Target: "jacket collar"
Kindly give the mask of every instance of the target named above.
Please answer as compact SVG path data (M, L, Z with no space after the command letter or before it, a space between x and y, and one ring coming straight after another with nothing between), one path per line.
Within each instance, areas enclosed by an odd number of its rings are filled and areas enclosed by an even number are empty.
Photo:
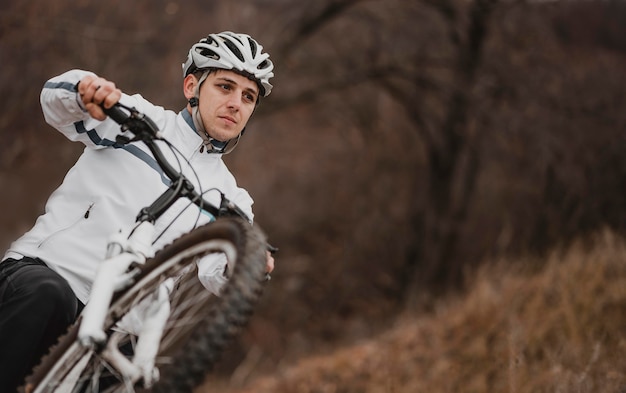
M191 115L187 109L188 108L183 108L183 110L181 112L183 118L189 126L195 133L199 135L197 130L195 126L192 118Z

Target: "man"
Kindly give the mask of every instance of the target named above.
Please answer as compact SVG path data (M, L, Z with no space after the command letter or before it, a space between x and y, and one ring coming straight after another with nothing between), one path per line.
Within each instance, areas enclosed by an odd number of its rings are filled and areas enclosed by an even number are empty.
M200 191L219 189L252 218L252 200L247 192L239 187L222 160L222 155L231 151L236 145L260 98L270 94L272 87L268 80L273 76L273 65L258 43L248 35L225 32L211 35L192 46L183 67L183 92L189 104L178 114L154 105L137 95L125 95L110 81L86 71L73 70L47 81L40 95L45 120L71 140L85 143L85 151L67 174L62 184L49 198L44 214L39 217L32 229L12 244L0 264L0 392L14 392L38 360L76 318L86 303L98 264L104 257L108 237L122 228L129 228L141 208L150 204L168 187L168 180L159 169L147 148L140 144L118 145L114 137L120 133L119 125L105 115L101 107L109 108L118 102L137 109L151 118L176 149L172 156L172 163L179 163L182 171ZM180 235L209 220L180 200L155 223L157 234L168 228L155 244L157 250ZM200 279L210 291L217 293L225 281L223 264L218 260L200 267ZM273 271L274 261L268 252L267 271ZM209 191L204 195L210 200L218 195Z

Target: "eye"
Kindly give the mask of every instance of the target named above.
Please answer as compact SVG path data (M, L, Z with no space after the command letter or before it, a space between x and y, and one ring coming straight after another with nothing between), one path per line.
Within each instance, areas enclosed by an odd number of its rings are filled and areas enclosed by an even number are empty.
M244 93L243 95L245 100L248 102L253 103L256 101L256 96L251 93Z
M232 88L229 84L225 83L224 83L217 84L218 87L223 90L231 90Z

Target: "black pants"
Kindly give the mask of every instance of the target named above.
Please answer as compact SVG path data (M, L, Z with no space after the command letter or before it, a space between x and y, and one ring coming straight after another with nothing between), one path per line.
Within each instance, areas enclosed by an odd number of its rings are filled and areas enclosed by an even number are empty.
M40 359L75 320L84 306L76 297L65 279L49 268L40 259L24 258L20 260L8 259L0 263L0 392L14 393Z

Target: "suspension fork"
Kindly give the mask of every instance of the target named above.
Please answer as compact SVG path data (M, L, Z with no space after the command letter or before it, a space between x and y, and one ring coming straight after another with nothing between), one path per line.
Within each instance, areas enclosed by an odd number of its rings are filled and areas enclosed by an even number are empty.
M83 311L81 324L78 334L78 341L84 346L90 347L96 345L102 345L106 340L106 335L104 331L104 325L106 317L114 292L132 284L133 278L130 268L134 263L143 264L147 258L153 255L151 244L155 227L149 222L142 222L134 228L129 236L119 233L112 236L107 249L107 257L99 266L92 288L89 299Z
M145 387L150 387L159 377L158 370L154 365L159 346L171 308L169 298L173 285L162 284L153 295L145 299L145 306L140 311L141 326L138 331L131 332L138 337L132 361L120 352L118 346L120 337L126 332L115 332L107 339L107 334L103 331L108 309L114 293L133 284L134 280L132 266L137 263L143 264L147 257L152 256L152 242L155 225L148 221L141 221L131 232L129 237L122 233L112 236L107 249L107 257L98 270L88 302L83 312L78 334L78 342L85 347L104 346L101 357L115 368L125 380L134 383L143 378Z
M137 334L138 338L134 350L132 361L119 351L119 340L126 332L114 332L109 339L105 348L101 354L102 358L110 364L120 373L124 380L133 384L142 379L145 388L150 388L159 378L159 370L155 366L155 361L166 323L169 317L171 308L169 299L170 288L162 284L153 295L142 315L142 326Z

